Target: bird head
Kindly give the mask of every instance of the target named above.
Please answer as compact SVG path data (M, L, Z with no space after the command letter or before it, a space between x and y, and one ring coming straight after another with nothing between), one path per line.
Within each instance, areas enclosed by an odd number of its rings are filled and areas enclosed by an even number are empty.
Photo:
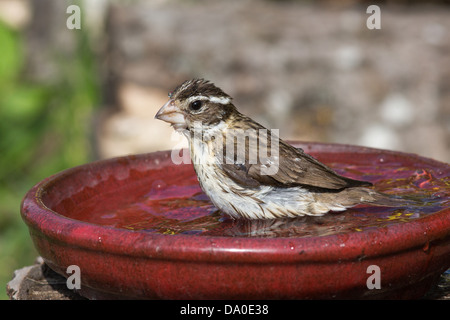
M203 79L193 79L184 82L169 93L169 101L163 105L154 118L170 123L177 131L187 130L191 131L195 125L200 125L204 127L211 127L227 119L230 114L236 110L234 106L231 102L231 97L225 93L219 88L212 83Z

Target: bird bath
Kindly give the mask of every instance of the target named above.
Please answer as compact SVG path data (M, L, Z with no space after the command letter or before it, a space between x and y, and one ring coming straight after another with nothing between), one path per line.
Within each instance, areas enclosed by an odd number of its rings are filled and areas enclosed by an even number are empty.
M450 165L411 154L337 144L294 143L341 174L355 179L371 181L377 190L393 194L414 196L418 205L396 208L361 205L340 213L331 213L322 217L305 217L259 221L233 220L219 213L200 189L191 164L173 165L169 151L103 160L69 169L41 181L29 191L22 202L21 214L28 227L34 244L48 266L65 277L68 266L75 265L80 268L81 282L80 293L89 298L216 299L387 298L418 298L424 295L450 265Z

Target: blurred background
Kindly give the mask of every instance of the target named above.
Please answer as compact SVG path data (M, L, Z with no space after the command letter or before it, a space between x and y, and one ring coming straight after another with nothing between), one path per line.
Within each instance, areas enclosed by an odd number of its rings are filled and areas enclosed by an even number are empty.
M444 162L450 162L450 1L374 1L342 0L338 1L212 0L188 0L120 1L0 0L0 288L0 298L7 298L4 288L16 269L32 264L37 255L19 213L21 199L35 183L61 170L95 160L129 154L150 152L180 146L181 136L174 135L168 124L153 119L156 112L167 101L167 92L186 79L197 77L209 79L233 97L238 109L270 128L278 128L284 139L353 144L415 153ZM365 12L372 3L381 8L381 29L368 29L366 23L371 14ZM68 20L75 19L74 11L66 11L70 5L77 5L81 11L80 29L68 29Z

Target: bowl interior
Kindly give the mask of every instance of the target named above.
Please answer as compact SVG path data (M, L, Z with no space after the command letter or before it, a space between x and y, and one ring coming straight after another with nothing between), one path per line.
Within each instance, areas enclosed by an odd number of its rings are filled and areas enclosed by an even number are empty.
M221 237L263 237L267 238L282 237L317 237L335 234L359 232L408 222L448 210L450 202L448 195L450 170L448 165L414 155L343 145L307 144L296 144L341 174L354 179L370 181L374 184L376 190L390 194L412 197L417 201L414 205L399 207L388 207L361 205L342 212L331 213L321 217L302 217L259 221L233 220L217 210L200 188L191 163L175 165L171 159L171 151L114 159L93 163L72 169L56 176L44 186L41 201L48 208L65 217L97 225L148 233L172 235L176 234Z

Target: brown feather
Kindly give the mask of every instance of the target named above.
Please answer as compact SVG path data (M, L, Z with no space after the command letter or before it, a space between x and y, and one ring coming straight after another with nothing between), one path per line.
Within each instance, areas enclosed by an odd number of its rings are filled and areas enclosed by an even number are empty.
M246 140L245 149L245 163L241 164L231 163L231 159L227 159L225 154L224 159L223 169L228 176L236 182L246 187L256 187L260 185L269 185L279 187L286 187L299 186L310 188L332 190L341 190L344 188L352 187L371 186L370 182L356 180L341 176L308 154L304 153L302 149L296 148L280 139L278 139L279 146L278 150L279 156L278 171L272 175L265 175L261 174L264 163L256 156L257 163L250 163L250 151L248 139ZM270 155L271 139L271 134L269 130L266 138L259 141L258 137L252 137L252 135L257 134L259 129L266 129L251 119L235 111L228 121L232 122L231 127L244 130L253 129L248 131L248 137L258 140L257 149L257 155L264 154ZM226 135L223 140L226 141Z

